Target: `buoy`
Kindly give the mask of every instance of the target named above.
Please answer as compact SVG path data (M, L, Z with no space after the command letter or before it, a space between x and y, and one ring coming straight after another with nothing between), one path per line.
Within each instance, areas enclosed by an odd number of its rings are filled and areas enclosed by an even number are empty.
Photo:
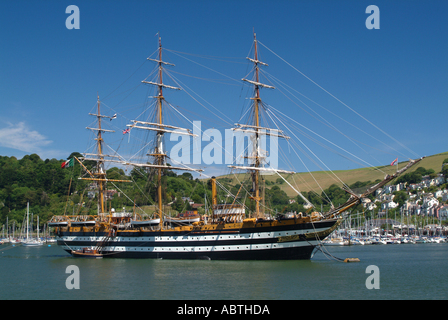
M350 262L360 262L360 259L358 258L347 258L343 261L347 263Z

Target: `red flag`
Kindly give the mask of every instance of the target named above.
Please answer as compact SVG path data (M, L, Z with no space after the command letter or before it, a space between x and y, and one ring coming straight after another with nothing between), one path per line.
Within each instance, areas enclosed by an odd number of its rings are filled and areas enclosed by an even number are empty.
M396 158L390 165L392 166L396 164L398 162L398 158Z
M128 128L124 130L123 129L123 134L126 134L130 132L130 129Z

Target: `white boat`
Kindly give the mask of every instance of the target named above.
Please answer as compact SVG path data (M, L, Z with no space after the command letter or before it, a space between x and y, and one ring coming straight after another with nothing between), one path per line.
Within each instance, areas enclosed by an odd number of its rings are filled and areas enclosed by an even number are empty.
M155 218L157 219L143 220L133 220L129 223L134 227L142 227L151 226L155 226L160 224L160 218Z
M180 218L168 217L164 217L164 221L167 223L176 224L191 224L195 222L199 222L200 221L200 217L198 216L196 217L188 217Z
M425 238L419 237L415 239L415 243L418 244L426 243L427 242Z
M37 237L36 239L32 238L29 237L29 203L27 203L27 226L26 231L27 229L26 235L26 239L21 242L22 246L27 246L31 247L31 246L35 247L36 246L41 246L43 245L43 241L39 239L39 227L37 227ZM38 218L37 216L37 221L39 221Z
M355 245L363 245L366 243L362 240L357 238L353 238L350 240L350 244Z
M444 243L445 241L446 240L440 237L435 237L437 238L433 238L432 241L432 242L437 243Z
M387 244L386 240L385 240L381 238L373 238L372 240L372 244L385 244L383 245Z
M50 227L64 227L68 226L68 221L59 221L57 222L49 222L48 225Z
M45 243L39 239L26 239L22 242L22 246L41 246Z
M91 226L91 227L96 225L96 221L94 220L89 220L85 221L71 221L70 223L72 227L85 226Z
M322 245L323 244L327 246L341 246L348 245L348 241L344 240L341 238L333 238L331 239L330 239L322 241Z

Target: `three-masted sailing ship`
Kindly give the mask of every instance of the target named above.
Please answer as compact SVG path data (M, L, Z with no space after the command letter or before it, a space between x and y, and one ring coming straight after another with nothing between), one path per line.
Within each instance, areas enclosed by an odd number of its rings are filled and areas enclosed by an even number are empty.
M129 129L147 130L156 133L155 146L149 153L154 162L136 163L104 153L102 133L108 131L101 126L101 120L110 116L101 115L99 97L97 114L98 126L90 129L96 132L96 152L85 155L86 159L97 161L95 172L90 171L77 159L90 176L83 178L97 183L99 191L98 202L98 216L54 216L49 225L55 227L58 245L68 252L81 252L89 247L105 257L126 258L197 259L265 260L276 259L310 259L314 248L338 226L341 214L360 203L365 198L392 180L420 160L411 160L409 164L395 174L386 176L384 180L370 188L362 194L351 193L347 202L331 209L327 212L313 212L309 215L301 214L279 215L274 218L264 214L263 195L260 191L260 176L263 172L292 173L267 166L259 142L263 135L271 135L281 138L288 139L281 129L264 127L260 119L260 114L263 104L260 94L260 88L274 88L259 81L259 68L268 64L259 60L256 35L254 34L254 58L246 58L254 65L254 77L250 79L241 79L253 86L252 108L248 122L244 124L237 123L234 130L247 132L253 135L252 151L248 157L251 162L247 165L230 165L230 169L249 171L252 183L249 197L253 204L251 212L243 203L217 204L217 182L215 177L211 177L212 196L211 215L210 219L197 221L184 225L175 225L164 223L167 219L164 215L162 193L162 169L199 171L186 167L167 164L167 154L164 148L164 133L174 133L193 136L191 130L164 123L164 89L181 89L162 83L163 67L171 64L162 60L162 48L160 36L157 59L149 59L158 64L158 82L142 81L157 88L155 121L132 120ZM118 213L106 210L104 202L104 191L108 182L122 182L124 181L107 179L104 167L105 161L116 161L126 165L150 168L156 172L157 190L157 210L152 218L143 219L132 213Z

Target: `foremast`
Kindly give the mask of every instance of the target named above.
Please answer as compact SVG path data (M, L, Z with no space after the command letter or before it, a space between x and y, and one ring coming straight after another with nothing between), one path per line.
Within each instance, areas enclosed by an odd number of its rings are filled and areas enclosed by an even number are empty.
M103 143L101 123L100 103L99 94L98 96L98 102L97 106L98 114L97 113L98 121L98 127L97 144L97 148L99 159L97 162L97 172L94 174L98 177L99 187L99 200L98 198L99 203L98 207L101 209L100 213L104 214L105 210L104 205L104 194L105 186L106 174L104 166L104 158L102 149Z
M94 128L86 127L88 129L96 132L96 153L84 153L84 155L89 157L84 157L83 160L91 160L96 162L96 168L94 172L89 171L79 159L75 157L75 158L86 171L89 174L90 178L80 177L81 180L95 181L98 186L98 215L104 219L106 211L105 201L106 181L119 182L132 182L129 180L125 180L107 179L106 175L105 164L106 161L114 161L119 162L116 160L109 160L105 157L118 158L117 156L113 155L104 154L104 141L102 135L103 132L114 132L116 131L102 128L102 118L106 118L113 119L116 115L113 117L101 114L100 105L101 105L99 95L97 97L97 114L89 113L89 115L97 117L97 122L98 126Z

